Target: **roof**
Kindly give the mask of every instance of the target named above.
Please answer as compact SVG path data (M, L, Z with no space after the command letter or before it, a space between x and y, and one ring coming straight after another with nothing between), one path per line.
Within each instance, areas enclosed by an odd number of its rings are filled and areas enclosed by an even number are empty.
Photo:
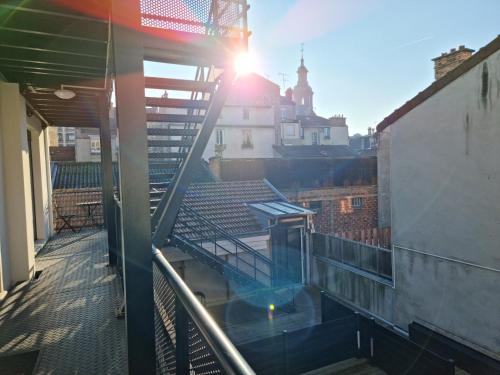
M403 105L397 109L377 125L377 130L379 133L431 97L449 84L457 79L483 61L494 53L500 50L500 35L497 38L481 49L471 57L439 79L434 82L429 86Z
M278 145L273 145L274 149L284 158L338 158L351 157L355 156L349 146L339 145L294 145L290 146Z
M297 115L297 120L300 120L301 124L301 126L312 127L329 127L333 126L331 122L327 119L323 117L317 115L313 113L312 115Z
M52 186L53 189L73 189L100 188L102 184L101 179L101 162L75 162L64 161L60 162L51 162ZM214 178L205 163L203 163L194 177L196 182L203 182L212 181ZM151 182L159 182L165 179L163 174L171 172L169 169L151 169ZM118 184L118 166L116 162L113 165L113 182L116 187Z
M274 218L280 218L293 217L307 215L315 214L315 212L292 204L285 202L269 202L265 203L252 203L248 205L250 208L255 210L267 216Z
M187 205L202 216L232 235L239 235L263 232L265 229L261 223L251 210L247 204L261 202L285 202L284 197L265 180L253 180L251 181L221 182L201 183L191 184L183 199L183 203ZM181 226L176 226L176 231L179 232ZM184 229L183 235L190 235ZM178 218L182 220L182 213Z

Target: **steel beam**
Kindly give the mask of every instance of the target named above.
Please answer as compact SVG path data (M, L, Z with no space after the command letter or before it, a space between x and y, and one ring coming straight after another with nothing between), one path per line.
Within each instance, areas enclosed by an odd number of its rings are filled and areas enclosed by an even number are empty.
M162 198L153 216L153 225L157 222L153 238L153 244L158 247L162 246L170 235L173 229L180 206L194 174L198 167L204 151L224 105L228 94L234 82L235 74L232 70L226 70L223 74L216 92L214 93L204 120L197 136L173 183L170 184L166 192Z
M151 238L148 174L148 157L144 89L143 54L142 42L137 31L141 26L140 0L112 0L112 27L114 56L117 117L119 132L119 152L121 215L122 230L123 268L128 354L128 374L133 375L144 374L151 375L156 373L155 356L154 313Z
M108 243L109 265L115 266L117 261L117 254L116 237L114 207L113 169L112 160L112 147L108 108L105 99L103 98L100 103L100 134L101 154L102 196L104 211L104 219L107 232Z

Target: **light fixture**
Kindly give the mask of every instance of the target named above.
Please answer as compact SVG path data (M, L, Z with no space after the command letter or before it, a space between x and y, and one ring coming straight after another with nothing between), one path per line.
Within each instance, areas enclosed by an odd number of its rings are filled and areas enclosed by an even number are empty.
M54 90L54 95L61 99L66 100L74 98L76 94L75 93L74 91L66 89L59 89L55 91Z

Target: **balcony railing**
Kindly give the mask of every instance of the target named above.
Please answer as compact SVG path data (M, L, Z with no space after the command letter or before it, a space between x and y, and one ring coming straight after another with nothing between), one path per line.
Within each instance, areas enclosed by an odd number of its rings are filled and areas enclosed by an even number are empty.
M313 236L313 255L320 257L324 257L378 276L387 279L392 279L392 250L366 244L330 235L315 233Z
M170 374L255 374L251 368L192 292L157 248L153 247L153 271L154 313L157 374L163 375ZM121 202L115 197L114 203L115 213L115 239L118 271L122 276L121 227Z
M253 374L255 373L199 301L157 248L153 248L153 257L154 261L153 270L155 313L155 323L157 374Z

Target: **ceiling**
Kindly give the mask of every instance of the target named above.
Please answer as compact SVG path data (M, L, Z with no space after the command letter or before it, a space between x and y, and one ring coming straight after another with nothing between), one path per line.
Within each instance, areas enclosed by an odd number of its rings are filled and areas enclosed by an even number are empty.
M0 4L0 72L8 82L19 83L23 94L36 111L52 126L99 127L99 101L105 94L108 61L109 29L109 2L105 0L2 0ZM72 99L67 100L59 99L53 92L63 86L75 92L76 96Z

